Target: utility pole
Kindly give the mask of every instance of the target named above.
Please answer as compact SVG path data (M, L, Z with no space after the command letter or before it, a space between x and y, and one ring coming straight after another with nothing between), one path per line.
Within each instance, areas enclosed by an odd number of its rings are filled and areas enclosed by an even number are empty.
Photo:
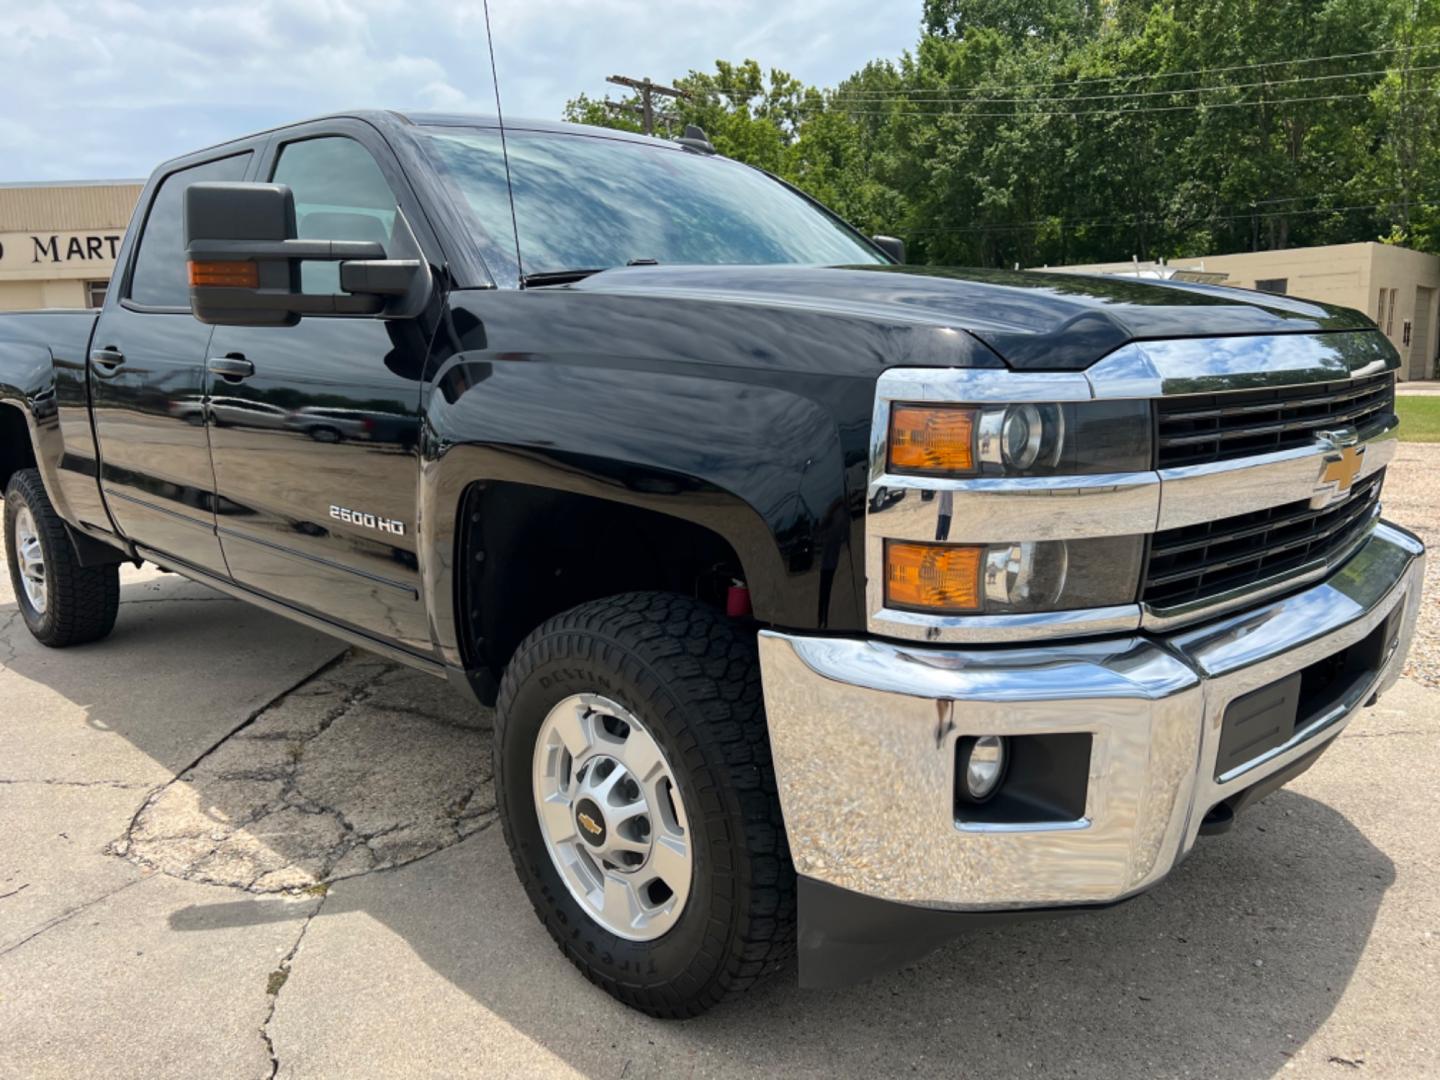
M654 135L655 114L653 95L678 99L691 97L688 92L665 85L654 83L648 78L638 79L623 76L613 75L607 78L607 82L634 90L639 94L641 102L639 106L624 102L606 102L607 106L614 111L631 113L640 116L644 135Z

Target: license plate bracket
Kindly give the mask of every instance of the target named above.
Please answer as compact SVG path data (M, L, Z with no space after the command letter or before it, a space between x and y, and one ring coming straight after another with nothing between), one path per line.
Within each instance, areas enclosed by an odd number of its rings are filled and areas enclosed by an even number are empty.
M1227 706L1222 722L1215 772L1216 779L1293 738L1299 711L1303 673L1298 672L1235 699Z

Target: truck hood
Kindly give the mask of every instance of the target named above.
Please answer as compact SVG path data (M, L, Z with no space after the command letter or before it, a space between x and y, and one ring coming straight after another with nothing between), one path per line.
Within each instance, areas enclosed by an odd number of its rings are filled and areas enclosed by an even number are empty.
M1065 273L894 266L849 267L763 266L663 266L608 269L570 287L582 291L738 302L869 316L891 322L942 325L966 331L990 347L1013 369L1082 370L1123 344L1140 339L1337 331L1373 328L1371 322L1359 312L1330 305L1222 286Z

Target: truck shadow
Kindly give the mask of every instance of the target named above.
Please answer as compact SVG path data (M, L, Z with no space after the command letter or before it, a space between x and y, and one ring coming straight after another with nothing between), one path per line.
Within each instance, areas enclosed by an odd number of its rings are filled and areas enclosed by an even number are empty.
M342 917L351 904L383 919L427 964L533 1040L584 1073L613 1075L618 1062L576 1047L576 1031L614 1032L624 1058L636 1057L631 1075L670 1072L685 1063L707 1062L703 1071L781 1075L876 1075L949 1073L968 1076L1269 1076L1282 1069L1333 1011L1361 958L1395 867L1342 814L1313 799L1284 790L1248 812L1231 836L1206 840L1158 890L1112 911L973 933L890 976L840 991L799 991L791 969L775 976L738 1001L697 1020L678 1024L638 1018L580 980L535 921L498 836L489 833L435 859L429 875L470 902L458 907L404 904L379 894L389 874L337 889L322 918Z
M695 1021L663 1024L628 1011L585 982L563 958L535 919L494 824L408 864L335 883L306 935L345 955L341 968L307 985L306 966L326 964L325 955L299 956L286 996L318 991L334 999L306 1005L309 1016L334 1025L337 1040L352 1040L368 1008L413 1016L416 1037L479 1063L487 1054L472 1015L430 1007L433 981L405 989L389 985L383 970L361 970L353 994L339 971L374 963L353 933L357 915L381 923L411 954L497 1020L582 1073L616 1075L624 1062L630 1076L691 1071L796 1074L946 1073L1005 1076L1031 1072L1086 1076L1218 1075L1265 1078L1280 1070L1330 1015L1361 959L1395 867L1347 818L1325 804L1287 789L1247 812L1229 837L1205 840L1166 884L1115 911L975 933L892 975L844 991L800 992L790 970L763 983L743 999ZM223 643L237 639L264 643L245 663L263 663L304 647L322 663L329 645L243 604L174 605L161 617L129 624L114 653L80 649L67 664L21 643L5 666L88 708L88 721L176 770L207 746L210 735L199 729L182 752L173 708L151 708L143 689L118 681L96 693L97 667L150 649L178 651L197 673L224 660ZM277 900L216 892L217 902L172 913L169 923L177 932L256 924L276 917ZM252 810L253 782L208 790L205 811L217 820L240 820ZM391 768L402 772L429 752L412 732L388 746ZM313 849L314 837L268 832L263 841L282 861ZM489 727L480 726L444 748L489 757ZM126 601L147 595L130 584ZM204 627L223 618L224 633Z

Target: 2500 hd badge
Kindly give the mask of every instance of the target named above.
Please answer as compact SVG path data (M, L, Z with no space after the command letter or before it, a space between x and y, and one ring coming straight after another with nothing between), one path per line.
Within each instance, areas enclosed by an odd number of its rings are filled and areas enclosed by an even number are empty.
M329 516L340 521L398 536L404 536L406 531L405 523L399 520L381 517L371 513L330 505Z
M771 175L716 154L699 130L673 142L539 121L500 128L492 118L359 111L271 130L163 163L145 188L102 311L0 314L0 468L9 566L25 625L54 648L101 639L116 623L119 562L148 561L431 674L492 707L495 796L515 871L565 957L620 1001L658 1017L694 1016L798 958L802 986L835 986L905 962L951 934L1013 916L1110 906L1159 884L1205 835L1309 766L1400 674L1419 608L1424 546L1381 516L1385 471L1396 450L1395 348L1364 314L1302 299L1183 282L908 266L899 240L866 236Z

